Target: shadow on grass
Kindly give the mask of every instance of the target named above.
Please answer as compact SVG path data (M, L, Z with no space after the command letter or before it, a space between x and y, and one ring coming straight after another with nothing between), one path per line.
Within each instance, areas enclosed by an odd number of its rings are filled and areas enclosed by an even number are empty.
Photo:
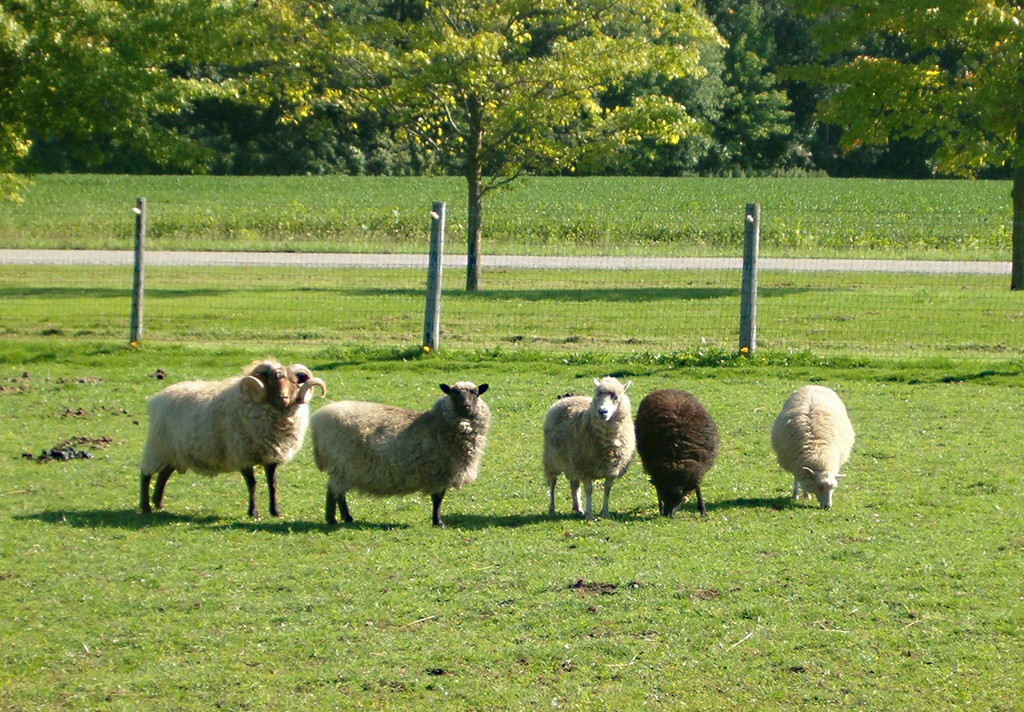
M793 509L794 503L793 498L785 494L777 497L761 497L741 498L731 499L713 503L709 501L707 504L709 511L735 509L769 509L780 511Z
M585 523L585 519L580 515L570 512L558 512L552 517L545 512L532 514L504 515L444 514L445 527L449 529L472 530L480 530L494 528L511 528L556 522L574 522ZM635 510L626 512L612 512L608 520L616 522L624 522L647 521L652 519L650 510ZM598 515L596 521L601 519Z
M329 525L322 521L292 521L279 519L269 520L263 520L246 522L240 521L225 523L213 528L219 528L224 530L259 531L274 534L296 534L314 532L324 532L328 533L345 530L364 531L383 531L407 529L410 525L402 524L358 521L334 525Z
M87 510L83 511L63 510L49 510L34 514L15 516L14 519L23 520L35 520L50 524L68 525L77 528L116 528L130 530L138 530L178 524L189 524L208 525L219 521L219 517L208 515L199 517L161 512L145 515L134 509L129 510Z
M536 302L540 301L585 302L647 302L704 300L739 297L739 288L709 286L705 287L643 287L619 288L613 287L569 289L487 289L471 292L453 292L445 297L452 300ZM373 287L369 288L315 290L361 297L375 297L398 296L413 299L422 297L422 290L418 289ZM759 294L764 297L776 297L820 291L810 287L769 287L760 289Z

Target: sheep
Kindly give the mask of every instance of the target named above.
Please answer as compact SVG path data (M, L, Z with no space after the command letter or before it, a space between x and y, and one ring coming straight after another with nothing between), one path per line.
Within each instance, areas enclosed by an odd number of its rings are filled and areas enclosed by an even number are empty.
M694 395L683 390L665 389L651 392L642 400L637 412L636 427L637 449L643 466L657 492L660 515L672 518L681 504L688 501L691 493L696 492L699 514L706 518L708 514L701 487L705 475L716 462L720 443L718 427L712 416Z
M820 385L806 385L791 393L772 427L771 442L780 466L794 475L792 495L795 501L802 490L809 498L812 492L816 495L822 509L831 509L833 492L838 487L839 470L849 459L855 439L854 431L843 402L833 390Z
M593 520L592 496L594 480L604 479L604 499L601 517L608 517L610 492L616 479L625 474L635 455L635 438L632 420L630 400L626 394L631 382L623 385L614 376L594 380L595 388L593 396L561 396L547 411L544 424L543 468L549 488L549 516L555 516L555 491L558 475L563 472L569 480L574 512ZM579 488L582 481L586 498L585 510L581 508Z
M346 498L349 489L376 496L401 495L419 491L432 496L432 525L442 528L441 504L447 490L464 486L476 481L491 418L490 410L481 397L489 388L463 380L452 385L440 384L443 395L430 410L421 412L377 403L353 401L336 402L322 407L310 418L314 460L318 469L327 473L326 523L337 525L336 513L339 508L346 524L353 521Z
M277 467L291 460L302 444L309 421L308 403L316 386L326 396L326 385L301 363L286 367L271 359L253 361L241 375L218 382L184 382L171 385L149 399L149 431L140 466L140 509L146 514L161 508L165 487L170 476L176 471L183 473L190 469L207 476L237 470L244 476L249 495L248 516L259 519L255 498L254 465L262 465L269 489L270 515L279 518L275 477ZM155 473L157 477L150 504L150 481Z

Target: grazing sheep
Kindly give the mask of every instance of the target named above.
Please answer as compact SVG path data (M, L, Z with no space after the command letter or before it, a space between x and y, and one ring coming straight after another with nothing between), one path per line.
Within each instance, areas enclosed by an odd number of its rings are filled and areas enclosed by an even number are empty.
M832 495L838 484L839 470L848 460L854 443L855 435L844 404L837 394L829 388L818 385L806 385L793 392L786 401L772 428L771 441L780 466L794 475L793 498L797 498L802 490L808 497L814 492L823 510L832 507Z
M719 434L716 422L695 396L683 390L666 389L653 391L642 400L637 412L636 425L637 448L642 464L649 475L658 495L659 511L663 516L673 517L679 506L688 500L691 493L696 492L699 512L703 517L708 515L701 488L703 478L716 461L719 449Z
M265 471L269 492L271 516L280 516L276 496L276 467L291 460L302 444L309 420L308 404L313 386L326 395L326 385L304 366L297 364L286 367L270 359L254 362L244 370L244 375L219 382L184 382L167 387L148 400L149 432L140 467L140 508L145 514L161 507L166 482L175 471L185 473L189 468L207 476L236 470L241 472L249 489L249 517L259 518L255 500L254 465L261 465ZM157 477L150 506L150 480L155 473Z
M323 407L312 416L311 427L315 463L320 470L327 472L326 520L329 525L337 524L336 513L339 507L345 522L353 522L346 500L346 493L352 489L376 496L401 495L419 491L432 496L434 526L444 526L440 513L442 500L447 490L472 483L477 477L491 417L489 408L480 396L488 390L488 384L477 386L470 382L459 382L452 385L439 385L444 394L429 411L421 412L375 403L348 401L336 402Z
M595 388L593 397L583 396L561 396L547 411L544 426L543 465L550 493L549 514L555 516L555 491L558 475L564 472L569 480L574 512L593 520L592 498L593 481L604 479L604 500L601 517L609 517L609 497L614 481L625 473L635 454L635 439L631 414L631 404L626 392L631 382L624 386L612 376L594 380ZM582 481L586 497L585 511L581 509L579 488Z

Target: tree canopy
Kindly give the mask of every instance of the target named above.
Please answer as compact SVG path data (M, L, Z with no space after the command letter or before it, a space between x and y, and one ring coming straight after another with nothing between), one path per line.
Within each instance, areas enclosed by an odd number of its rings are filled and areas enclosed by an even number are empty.
M950 0L940 3L924 0L791 0L795 7L819 21L818 34L824 61L793 73L832 90L819 106L823 120L845 127L842 143L847 150L862 144L885 144L897 138L921 139L934 147L932 158L936 171L969 176L989 167L1011 166L1013 171L1013 289L1024 289L1024 119L1019 108L1024 105L1024 6L1005 0Z
M615 91L636 77L655 77L669 80L700 74L700 48L719 37L707 16L690 1L666 5L662 0L584 0L570 4L559 0L426 0L384 4L376 15L346 26L341 53L321 55L337 69L347 93L334 86L321 87L322 96L348 103L354 111L378 113L394 125L398 136L433 154L467 178L469 209L469 263L467 289L479 286L479 257L483 197L489 190L526 172L572 172L582 160L592 164L613 162L624 145L646 138L673 145L698 128L685 106L653 85L646 92L615 98Z

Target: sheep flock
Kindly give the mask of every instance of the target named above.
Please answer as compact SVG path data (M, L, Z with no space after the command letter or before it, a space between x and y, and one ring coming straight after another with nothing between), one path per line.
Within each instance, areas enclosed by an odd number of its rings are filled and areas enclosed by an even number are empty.
M206 475L240 471L248 489L248 515L257 519L255 465L264 468L268 487L270 515L278 517L276 469L292 460L303 445L307 429L311 432L313 463L326 477L326 525L353 522L347 496L351 491L384 498L420 492L432 498L432 524L442 527L441 504L447 492L471 485L480 474L493 415L483 396L490 386L463 381L440 385L441 395L426 411L360 399L331 402L310 413L314 388L326 397L327 385L302 364L287 366L269 358L252 362L240 376L217 382L193 381L173 384L149 398L149 433L140 464L139 509L147 515L162 507L166 484L173 473L191 470ZM627 391L633 383L608 376L593 379L592 395L557 395L537 422L540 467L547 485L549 517L556 517L556 482L562 473L569 482L573 515L594 519L592 492L595 480L605 484L600 518L608 518L611 486L627 476L636 455L655 490L658 513L669 518L695 493L699 515L708 517L703 485L720 452L718 423L695 395L679 389L653 390L642 399L635 418ZM822 510L832 508L841 468L850 459L855 435L844 403L835 391L820 385L804 385L788 395L767 436L780 468L793 476L792 499L815 495Z

